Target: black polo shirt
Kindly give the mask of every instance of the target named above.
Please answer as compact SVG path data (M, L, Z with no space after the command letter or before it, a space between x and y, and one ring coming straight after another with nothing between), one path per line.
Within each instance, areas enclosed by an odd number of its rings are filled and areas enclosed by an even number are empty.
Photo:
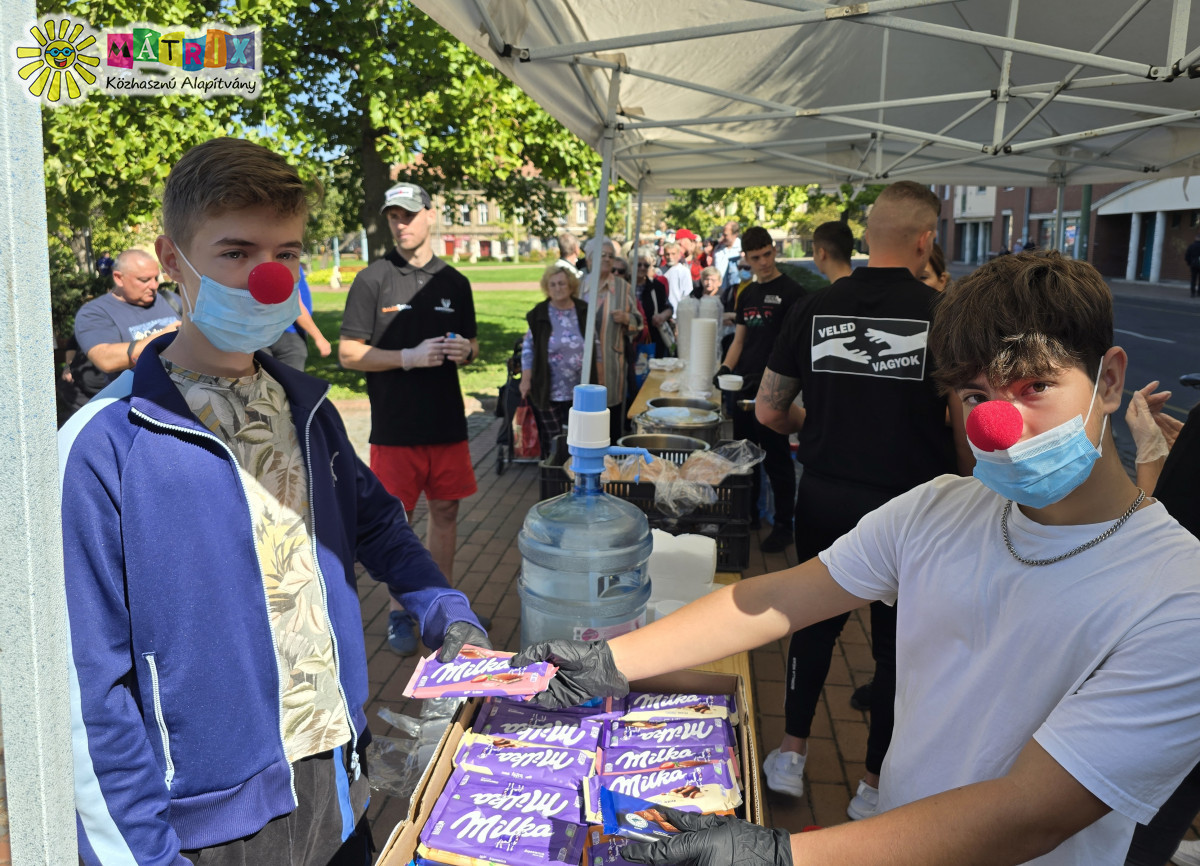
M349 291L340 336L365 341L373 347L392 350L413 348L426 339L451 333L474 340L477 334L471 287L467 278L436 256L422 267L413 267L395 248L383 258L372 263L356 276ZM456 364L448 359L439 367L365 373L372 417L371 444L405 446L456 443L467 439L465 411Z

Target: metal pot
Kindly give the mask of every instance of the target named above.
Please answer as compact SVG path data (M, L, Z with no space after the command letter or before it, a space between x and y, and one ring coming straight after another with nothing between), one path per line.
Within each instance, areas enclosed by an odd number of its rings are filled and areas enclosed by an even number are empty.
M637 416L634 420L638 434L656 434L679 435L699 439L711 445L718 441L721 416L719 412L691 407L656 407Z
M664 397L660 396L647 401L647 409L652 409L668 407L680 407L715 412L720 412L720 405L704 399L692 398Z
M669 452L684 452L688 453L699 450L709 450L710 446L708 442L689 436L666 434L633 434L625 436L618 440L618 445L627 447L644 448L652 453Z

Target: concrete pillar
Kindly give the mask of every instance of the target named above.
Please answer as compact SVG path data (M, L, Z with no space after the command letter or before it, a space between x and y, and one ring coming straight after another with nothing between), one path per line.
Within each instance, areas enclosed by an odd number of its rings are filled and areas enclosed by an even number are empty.
M1165 211L1157 211L1155 218L1155 224L1149 278L1149 282L1156 283L1160 281L1161 275L1163 250L1167 224Z
M53 353L41 112L16 70L27 63L10 45L36 45L28 29L39 21L33 0L0 0L0 101L0 269L0 364L5 380L0 392L0 438L6 456L0 462L0 536L0 701L3 730L3 759L10 834L0 842L15 864L77 864L68 670L68 631L63 569Z
M1131 221L1130 236L1125 277L1126 281L1133 281L1137 278L1138 266L1138 254L1140 243L1140 229L1141 223L1140 214L1134 212L1130 217Z
M989 234L985 229L986 223L977 223L977 253L976 258L978 262L982 263L986 262L989 248Z

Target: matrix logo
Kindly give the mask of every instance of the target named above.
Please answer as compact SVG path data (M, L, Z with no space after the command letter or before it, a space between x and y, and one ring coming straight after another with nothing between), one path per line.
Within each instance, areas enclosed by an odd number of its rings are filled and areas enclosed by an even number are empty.
M64 84L68 100L80 99L83 94L80 81L86 87L96 83L97 77L93 70L99 66L99 56L83 53L97 44L97 39L80 23L73 24L69 18L56 22L48 19L43 25L31 28L30 33L39 45L17 47L17 58L22 59L37 58L18 69L18 74L24 81L33 78L28 89L32 95L57 104L62 97Z
M92 89L112 95L153 95L162 91L194 92L200 95L238 95L252 99L257 98L261 72L259 30L237 31L214 28L196 31L178 27L136 24L95 35L86 24L65 17L46 20L29 31L38 44L17 46L18 59L34 59L17 70L23 80L30 81L29 93L51 107L85 98ZM99 53L106 49L103 70Z

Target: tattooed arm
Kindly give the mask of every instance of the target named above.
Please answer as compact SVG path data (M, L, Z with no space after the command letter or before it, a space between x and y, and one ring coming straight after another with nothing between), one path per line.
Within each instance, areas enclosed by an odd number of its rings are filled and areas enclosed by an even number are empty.
M768 367L765 371L757 394L755 407L757 421L779 433L788 434L801 431L805 420L805 410L793 402L800 392L800 380L780 375Z

